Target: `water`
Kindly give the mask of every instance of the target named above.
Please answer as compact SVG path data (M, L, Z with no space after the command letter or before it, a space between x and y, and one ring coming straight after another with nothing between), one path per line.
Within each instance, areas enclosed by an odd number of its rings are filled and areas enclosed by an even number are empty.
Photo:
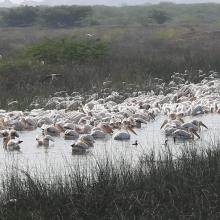
M157 118L155 122L150 122L142 127L141 129L136 129L137 135L131 134L131 140L122 142L113 140L110 135L105 140L96 140L95 145L86 155L72 155L72 151L70 146L73 141L69 140L65 140L61 137L55 138L55 142L48 147L38 146L35 139L37 135L41 133L40 129L30 131L20 132L20 139L24 141L21 145L21 151L7 151L2 147L0 150L0 172L3 172L10 167L15 167L16 169L27 170L30 172L42 174L57 173L57 174L64 173L70 168L79 165L80 169L84 167L89 168L94 165L97 161L106 160L107 157L116 162L121 160L122 157L130 163L135 164L139 157L145 153L151 152L153 148L156 152L166 149L164 142L166 138L160 128L163 121L166 117L162 116ZM197 143L202 146L210 146L219 141L220 139L220 114L209 114L195 117L192 118L203 121L208 126L209 130L203 128L200 134L201 138L200 140L173 143L173 139L169 137L168 144L176 156L185 145L185 144L190 145ZM140 145L136 146L131 145L137 140ZM184 118L185 121L189 121L192 117Z

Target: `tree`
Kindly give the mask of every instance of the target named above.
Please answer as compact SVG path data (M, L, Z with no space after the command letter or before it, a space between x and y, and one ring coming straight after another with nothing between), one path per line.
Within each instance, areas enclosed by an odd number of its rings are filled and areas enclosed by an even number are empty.
M38 9L37 7L25 6L21 6L23 7L14 8L9 10L4 13L2 18L3 22L4 23L8 26L31 26L35 22L38 15Z
M162 24L169 20L170 20L170 18L167 14L166 12L159 10L154 9L151 13L150 19L151 18L157 22L158 24Z
M41 17L46 25L54 27L76 26L80 25L85 21L88 16L92 14L92 9L91 7L71 6L59 6L55 7L47 8L41 12Z

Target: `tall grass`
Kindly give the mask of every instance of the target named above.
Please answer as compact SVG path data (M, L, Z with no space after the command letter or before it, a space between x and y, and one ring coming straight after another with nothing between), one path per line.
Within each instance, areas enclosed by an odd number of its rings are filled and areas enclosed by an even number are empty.
M0 218L3 219L218 219L220 212L220 164L219 157L220 155L219 146L216 145L215 149L208 149L198 152L196 148L183 150L177 159L172 156L170 152L156 157L154 153L141 157L137 166L133 167L123 160L117 166L109 160L98 164L95 170L89 175L80 171L72 171L64 176L58 176L50 183L45 179L39 178L28 172L16 172L8 174L2 181L0 200Z

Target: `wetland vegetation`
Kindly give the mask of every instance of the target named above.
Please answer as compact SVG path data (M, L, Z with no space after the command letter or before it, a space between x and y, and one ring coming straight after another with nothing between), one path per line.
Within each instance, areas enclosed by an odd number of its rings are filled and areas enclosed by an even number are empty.
M220 193L219 189L220 173L219 158L220 154L219 147L219 143L205 150L199 151L200 146L195 145L184 149L178 157L174 157L170 151L156 157L154 153L142 156L137 166L133 167L128 163L122 160L119 164L113 164L110 159L102 162L97 162L97 166L90 175L78 169L70 168L66 175L62 176L59 173L49 184L47 178L40 177L29 171L15 171L7 174L1 181L1 195L0 204L1 208L0 215L1 219L100 219L210 219L218 219L220 211Z
M136 83L144 90L152 90L151 79L158 76L169 83L172 72L183 72L187 69L194 80L198 80L197 73L199 68L205 71L212 70L219 71L220 67L218 58L220 54L219 31L219 4L208 4L180 5L169 3L162 3L158 5L153 5L114 7L97 6L89 7L56 7L52 8L30 7L24 7L12 9L4 9L0 11L1 30L0 41L0 53L2 57L0 62L1 100L1 107L6 108L9 101L18 100L22 108L29 105L34 96L46 97L57 90L78 91L88 91L95 87L101 88L103 81L111 80L115 89L123 87L121 82ZM64 79L52 84L42 83L42 79L49 73L58 73L64 75ZM26 25L20 24L12 24L6 19L23 22L27 20L23 11L28 11L27 17L30 12L35 14L36 19ZM49 26L45 20L46 14L51 21L56 17L55 24ZM63 24L67 20L74 20L78 13L80 22ZM40 19L43 12L45 16Z
M219 103L220 39L220 4L210 4L179 5L171 3L161 3L156 5L110 7L101 6L85 7L24 7L9 9L0 9L0 108L7 109L13 100L16 105L16 110L29 110L34 99L43 105L35 107L46 107L47 97L55 107L51 107L54 112L45 109L31 112L2 112L1 124L2 129L14 125L22 131L34 124L34 128L48 125L44 119L48 119L51 127L56 125L57 120L70 121L74 127L79 123L80 118L74 121L74 114L93 118L92 112L101 120L107 117L116 115L121 107L127 108L122 118L127 118L128 113L132 115L136 112L146 111L144 116L166 114L173 108L177 110L183 101L188 116L210 113L219 117L220 109ZM169 148L159 155L154 152L142 155L135 167L123 159L117 164L109 159L97 162L97 166L88 172L82 171L81 167L73 167L69 164L64 175L53 173L43 176L31 170L21 170L17 167L2 174L0 186L0 220L29 219L168 219L218 219L220 215L220 184L219 142L205 148L192 140L189 145L184 147L179 155L175 157ZM130 89L128 95L136 92L133 96L144 95L136 100L128 100L124 102L126 89ZM96 100L91 94L106 92L112 100L108 98ZM100 103L105 111L104 116L94 111L94 103ZM64 104L75 99L77 106L66 110ZM64 90L65 96L53 99L54 93ZM90 94L86 104L80 94ZM59 80L53 80L52 74L59 74ZM114 93L111 97L112 91L120 91L124 96ZM102 83L110 82L110 86L102 90L106 86ZM66 92L70 94L75 91L74 95L66 97ZM91 120L91 128L95 127L95 122ZM144 91L156 91L145 95ZM207 86L213 89L207 92ZM66 124L59 123L60 128ZM131 106L132 111L128 111Z

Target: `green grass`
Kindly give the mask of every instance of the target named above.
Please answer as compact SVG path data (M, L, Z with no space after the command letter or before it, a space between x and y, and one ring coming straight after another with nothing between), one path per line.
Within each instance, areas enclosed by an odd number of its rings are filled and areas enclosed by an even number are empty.
M91 175L71 169L66 176L57 175L55 179L49 183L47 179L40 178L31 173L20 171L9 173L2 179L0 202L0 218L3 219L116 219L218 219L220 212L220 168L219 155L220 157L219 145L214 146L216 147L198 151L199 145L192 148L183 150L181 154L177 158L173 158L169 151L161 156L157 157L153 153L142 157L136 167L131 167L124 159L117 166L109 160L100 162Z

